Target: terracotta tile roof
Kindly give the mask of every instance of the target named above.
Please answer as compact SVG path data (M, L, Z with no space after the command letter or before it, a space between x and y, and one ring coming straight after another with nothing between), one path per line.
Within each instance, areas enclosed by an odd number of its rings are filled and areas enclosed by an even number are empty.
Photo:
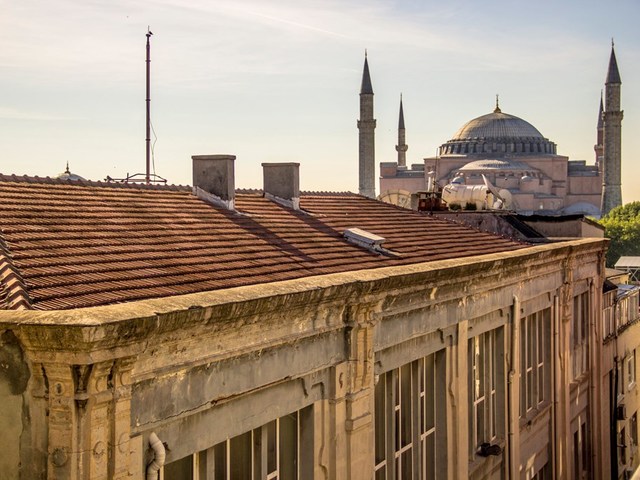
M189 187L159 187L127 186L87 182L71 182L0 175L0 308L68 309L197 292L332 273L492 253L524 248L526 244L471 229L455 223L408 211L349 193L310 193L301 195L302 212L293 211L264 198L260 191L239 191L236 198L237 213L213 206L196 198ZM387 238L383 246L400 255L396 257L381 255L348 243L342 236L344 229L357 227Z

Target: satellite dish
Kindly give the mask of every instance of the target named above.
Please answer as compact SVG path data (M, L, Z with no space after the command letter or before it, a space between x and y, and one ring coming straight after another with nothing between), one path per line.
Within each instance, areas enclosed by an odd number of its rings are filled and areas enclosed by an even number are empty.
M488 192L489 192L497 199L493 206L494 209L511 209L513 204L513 197L510 191L506 189L499 189L492 185L490 181L486 177L483 173L482 176L483 180Z
M404 208L411 209L411 192L406 190L398 189L396 190L388 190L382 193L378 196L378 200L387 203L402 207Z

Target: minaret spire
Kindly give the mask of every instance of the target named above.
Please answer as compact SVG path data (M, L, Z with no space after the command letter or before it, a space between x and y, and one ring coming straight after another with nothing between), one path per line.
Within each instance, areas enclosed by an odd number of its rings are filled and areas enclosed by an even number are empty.
M366 49L365 52L365 59L360 94L373 94L372 84L371 82Z
M406 145L405 128L403 108L402 95L401 93L400 98L399 116L398 131L398 143L395 148L398 153L398 158L397 162L399 167L406 167L406 152L408 149L408 145Z
M604 155L602 168L603 174L603 185L601 214L605 215L614 208L622 204L621 183L621 124L623 117L623 112L621 108L621 79L615 54L613 39L605 87L605 97L603 117L604 129L603 141L604 147Z
M604 113L603 92L601 89L600 103L597 124L598 129L599 129L603 128L604 124L604 117L603 119Z
M604 113L603 96L603 92L601 91L599 110L597 122L597 141L595 146L594 144L594 149L596 156L596 162L595 162L599 172L602 173L603 166L604 150L604 146L603 142L604 136Z
M360 118L357 123L359 134L359 194L375 199L375 133L376 121L373 116L374 114L373 92L368 63L368 57L365 49L365 57L360 94Z
M612 41L612 45L609 64L606 83L617 83L621 84L621 79L619 71L615 54L613 38Z

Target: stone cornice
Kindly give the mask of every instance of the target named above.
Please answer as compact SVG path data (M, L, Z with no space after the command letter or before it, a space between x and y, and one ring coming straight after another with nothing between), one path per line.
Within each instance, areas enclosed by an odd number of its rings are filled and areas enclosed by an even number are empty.
M559 264L561 259L603 251L607 241L603 239L580 239L571 241L534 246L517 251L410 265L349 272L200 293L114 305L61 311L0 311L0 329L13 329L30 351L65 352L79 356L78 361L95 361L99 359L134 354L141 344L158 333L185 332L192 326L258 316L280 311L295 311L296 315L315 315L318 304L335 303L344 307L351 304L375 302L377 293L405 290L447 281L464 284L469 278L481 277L496 268L506 272L521 270L527 264L540 266L551 263Z

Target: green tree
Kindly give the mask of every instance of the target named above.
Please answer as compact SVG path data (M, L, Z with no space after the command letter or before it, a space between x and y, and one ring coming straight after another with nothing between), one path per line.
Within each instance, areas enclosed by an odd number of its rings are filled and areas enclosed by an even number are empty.
M605 228L605 236L611 239L606 261L607 266L613 267L617 261L622 256L640 256L640 201L636 201L614 208L598 222Z

